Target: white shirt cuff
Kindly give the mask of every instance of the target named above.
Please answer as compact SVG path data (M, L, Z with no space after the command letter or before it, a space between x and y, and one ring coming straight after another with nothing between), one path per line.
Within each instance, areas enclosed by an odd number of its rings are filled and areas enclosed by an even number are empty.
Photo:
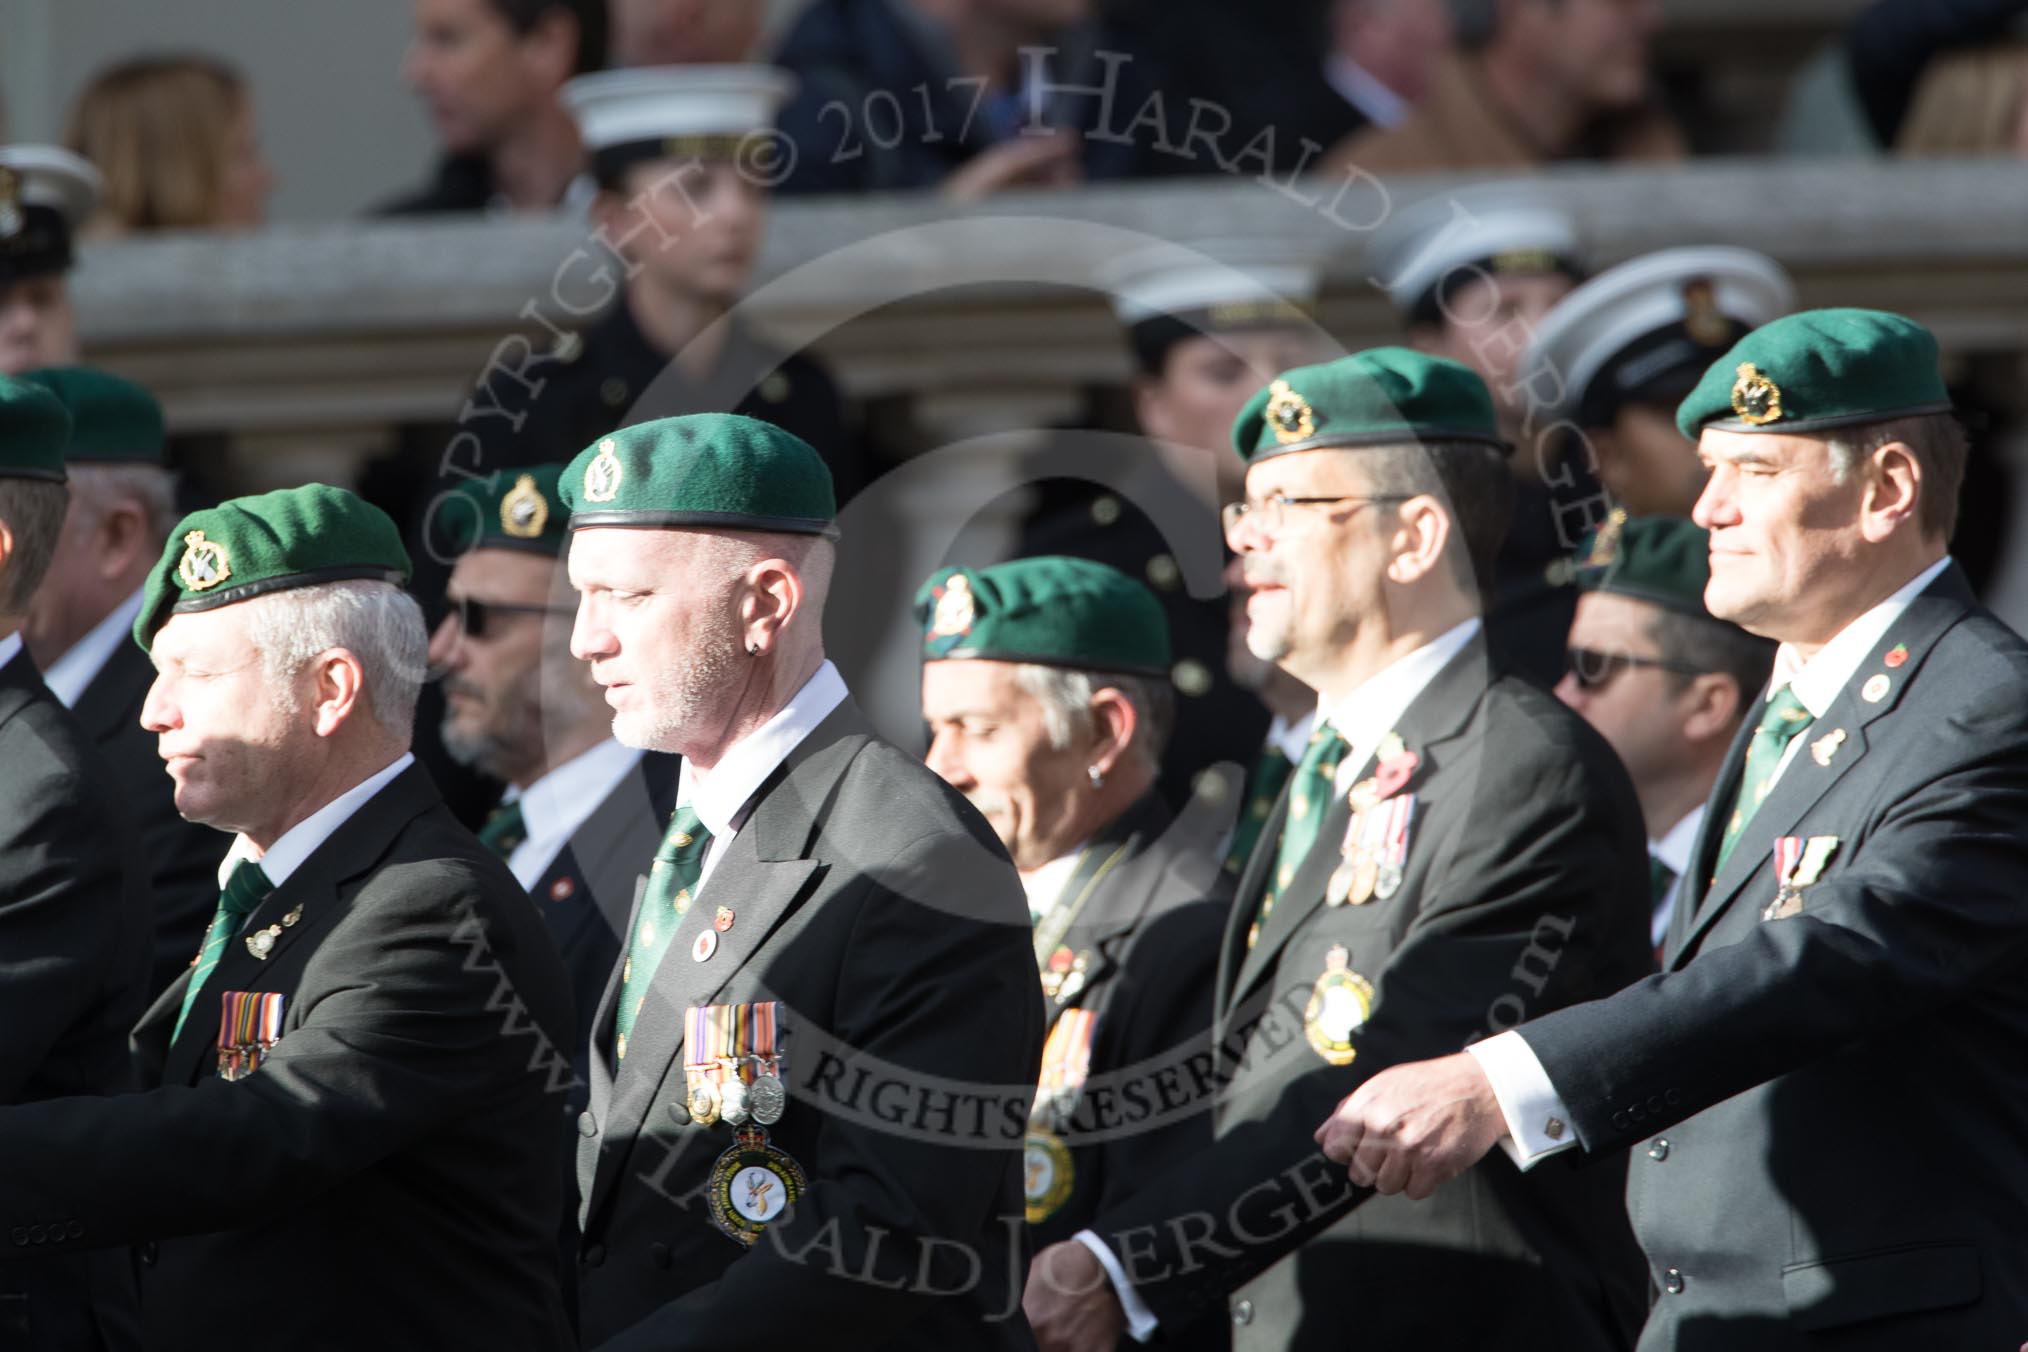
M1117 1259L1093 1231L1086 1229L1076 1233L1074 1238L1092 1252L1099 1261L1112 1285L1127 1319L1129 1333L1138 1342L1147 1343L1158 1327L1157 1319L1138 1296Z
M1510 1030L1467 1047L1490 1083L1508 1129L1498 1144L1523 1171L1542 1159L1577 1145L1567 1109L1533 1051L1518 1033Z

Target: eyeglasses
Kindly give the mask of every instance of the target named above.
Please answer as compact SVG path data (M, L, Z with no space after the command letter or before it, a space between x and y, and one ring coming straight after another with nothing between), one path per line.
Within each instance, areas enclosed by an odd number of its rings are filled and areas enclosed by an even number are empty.
M484 638L501 617L512 615L536 615L567 616L576 614L574 607L566 607L482 601L473 597L446 597L447 617L455 620L464 636L476 639Z
M1277 493L1263 499L1227 503L1221 509L1221 519L1226 539L1230 542L1246 522L1269 534L1279 533L1285 527L1288 507L1349 503L1364 505L1408 501L1405 495L1360 496L1354 495L1292 497Z
M1580 689L1588 693L1601 690L1625 670L1639 668L1659 669L1682 675L1702 675L1702 669L1687 664L1622 652L1607 652L1571 646L1565 653L1565 667Z

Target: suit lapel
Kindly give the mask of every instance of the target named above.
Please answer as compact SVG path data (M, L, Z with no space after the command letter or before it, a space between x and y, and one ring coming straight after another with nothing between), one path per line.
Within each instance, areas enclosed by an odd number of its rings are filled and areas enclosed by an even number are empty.
M254 909L207 979L179 1035L167 1047L162 1082L166 1085L191 1084L200 1072L206 1055L216 1052L221 993L228 991L270 988L266 978L296 946L330 928L340 917L339 886L373 868L394 837L407 823L438 800L434 786L420 766L410 766L357 809ZM246 940L272 926L277 932L265 958L256 956ZM167 992L143 1020L144 1026L162 1012L170 996ZM188 975L171 984L179 1008Z
M1160 873L1145 866L1160 859L1147 851L1172 824L1171 815L1152 789L1091 840L1086 855L1096 872L1085 877L1082 867L1070 886L1090 888L1090 895L1061 940L1061 946L1087 958L1082 981L1076 990L1062 991L1046 1004L1046 1021L1051 1027L1068 1007L1094 1008L1080 993L1103 985L1115 972L1129 936L1142 921L1159 890Z
M1821 800L1867 754L1870 728L1896 711L1938 639L1968 612L1973 602L1961 575L1953 566L1913 602L1857 668L1824 715L1804 731L1773 789L1747 822L1742 836L1669 957L1671 967L1685 961L1702 937L1771 861L1773 841L1792 833ZM1716 799L1700 833L1698 866L1707 867L1724 832L1724 814L1738 790L1739 769L1729 766L1730 774L1721 777L1725 796ZM1878 674L1888 682L1884 695L1869 702L1862 694L1867 682ZM1898 668L1885 667L1886 653L1904 646L1908 655ZM1820 740L1842 731L1845 736L1820 757L1815 749Z
M584 1216L594 1216L603 1204L664 1083L681 1072L687 1009L711 1003L809 894L827 863L809 855L840 779L872 732L849 699L796 747L755 796L750 813L724 846L670 943L634 1025L626 1058L612 1070L611 1027L618 986L617 971L602 999L593 1043L591 1101L601 1127L600 1146ZM715 932L710 958L698 962L693 947L705 932ZM732 913L727 929L717 932L714 924L722 907Z

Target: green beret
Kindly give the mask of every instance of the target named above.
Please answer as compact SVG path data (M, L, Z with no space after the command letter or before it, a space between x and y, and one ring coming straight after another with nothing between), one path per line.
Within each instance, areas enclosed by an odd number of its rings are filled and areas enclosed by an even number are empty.
M1706 426L1739 433L1804 433L1946 411L1952 407L1940 373L1936 340L1924 327L1895 314L1858 309L1828 309L1802 312L1774 320L1746 335L1710 368L1678 409L1677 426L1694 441Z
M1482 442L1505 451L1492 399L1481 377L1460 363L1399 347L1366 350L1328 363L1288 371L1251 399L1234 423L1233 442L1241 456L1251 462L1280 454L1318 449L1404 444L1435 440Z
M830 471L816 451L798 437L770 423L731 414L702 414L660 419L621 429L579 453L563 472L560 492L571 513L569 527L689 528L832 534L836 505Z
M1106 564L1070 557L1046 556L1015 560L983 569L944 569L933 575L918 592L914 609L924 632L923 653L926 660L983 659L1167 677L1171 656L1167 621L1160 604L1146 587Z
M507 549L559 556L567 535L567 511L558 492L563 465L551 464L495 471L490 477L467 479L434 506L431 531L444 557L454 557L479 548Z
M39 385L0 374L0 477L32 478L61 483L65 481L64 452L72 431L72 420L61 400Z
M1621 594L1695 616L1710 617L1703 596L1709 577L1709 534L1686 518L1672 516L1630 517L1618 509L1580 546L1577 580L1583 590Z
M166 433L162 411L154 396L138 384L92 366L49 367L27 373L22 377L47 389L60 399L72 417L73 431L65 455L68 462L164 464Z
M347 490L315 483L232 500L190 514L173 530L162 557L148 579L133 634L144 651L171 614L204 611L284 590L350 580L371 580L403 585L412 569L398 529L385 513Z

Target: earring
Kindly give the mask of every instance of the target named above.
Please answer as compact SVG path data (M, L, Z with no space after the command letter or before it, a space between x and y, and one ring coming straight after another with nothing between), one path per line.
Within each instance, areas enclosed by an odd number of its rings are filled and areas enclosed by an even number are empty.
M1102 788L1105 782L1104 774L1096 765L1088 767L1087 771L1091 786L1094 790Z
M757 642L750 642L748 648L749 656L757 657L760 651Z

